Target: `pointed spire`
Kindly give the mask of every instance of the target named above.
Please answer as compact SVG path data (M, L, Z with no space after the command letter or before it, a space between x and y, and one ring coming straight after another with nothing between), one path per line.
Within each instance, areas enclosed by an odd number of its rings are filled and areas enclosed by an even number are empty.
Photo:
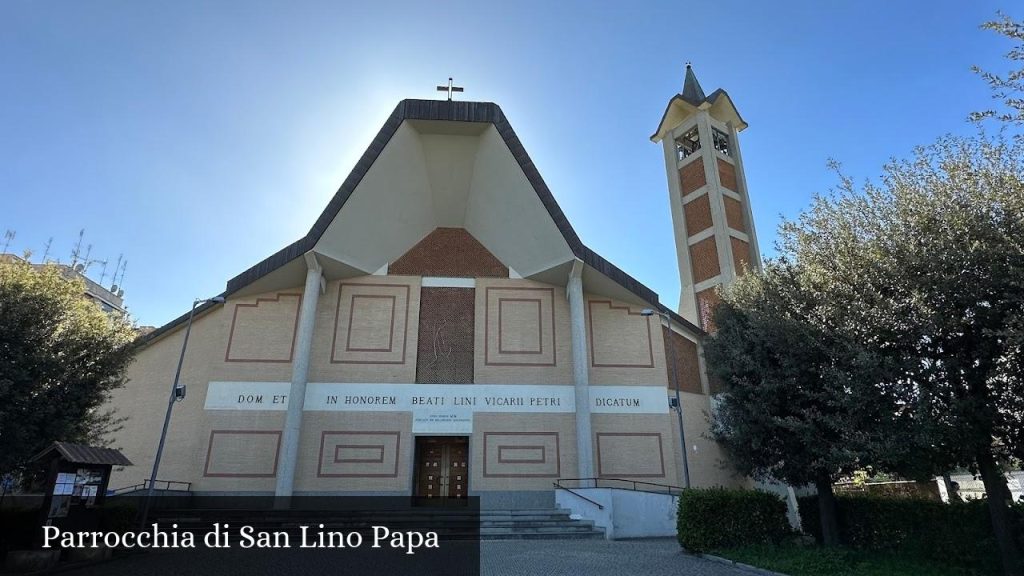
M691 63L687 62L685 79L683 89L681 93L684 98L694 103L699 103L705 101L706 97L692 69Z

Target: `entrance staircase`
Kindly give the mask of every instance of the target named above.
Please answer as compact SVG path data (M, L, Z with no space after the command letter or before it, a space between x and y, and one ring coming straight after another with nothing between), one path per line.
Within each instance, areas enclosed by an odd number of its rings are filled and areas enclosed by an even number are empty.
M570 518L570 510L558 509L518 510L480 510L480 536L482 540L507 539L582 539L604 538L604 531L594 526L591 520L577 520Z
M152 510L149 521L159 524L162 530L173 531L172 525L176 524L179 531L188 530L198 535L210 530L214 522L227 523L232 527L232 533L238 526L249 525L260 531L283 531L294 537L298 537L302 524L315 531L320 523L325 526L324 530L350 531L370 531L373 525L385 525L392 531L423 530L436 531L442 538L457 539L470 539L478 536L482 540L527 539L591 539L604 538L604 531L594 526L593 521L571 519L569 509L551 509L482 510L476 513L456 508L423 508L408 510L379 510L313 511L273 510L262 512L247 510L206 510L186 509Z

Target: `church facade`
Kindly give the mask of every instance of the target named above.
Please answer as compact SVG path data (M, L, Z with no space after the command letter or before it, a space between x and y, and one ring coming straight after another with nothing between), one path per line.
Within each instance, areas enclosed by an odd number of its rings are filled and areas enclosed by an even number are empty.
M490 103L411 100L401 101L307 235L227 282L222 301L197 307L181 378L189 393L174 409L158 479L189 482L194 493L406 495L445 499L480 496L483 507L550 507L555 481L570 478L618 478L674 486L741 485L707 431L714 390L702 360L701 340L709 326L716 290L758 259L736 135L746 126L723 90L706 97L689 68L684 90L672 99L652 140L663 145L683 290L679 313L667 309L650 289L586 247L574 232L498 105ZM140 483L148 477L186 327L187 314L144 337L124 388L116 391L111 404L129 420L112 441L137 465L114 473L112 488Z

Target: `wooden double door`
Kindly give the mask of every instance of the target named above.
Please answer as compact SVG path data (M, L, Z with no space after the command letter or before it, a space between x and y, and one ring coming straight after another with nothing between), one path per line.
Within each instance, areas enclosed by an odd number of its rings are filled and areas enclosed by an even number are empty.
M439 504L464 502L468 494L468 437L460 436L418 436L415 440L415 496L425 503L435 503Z

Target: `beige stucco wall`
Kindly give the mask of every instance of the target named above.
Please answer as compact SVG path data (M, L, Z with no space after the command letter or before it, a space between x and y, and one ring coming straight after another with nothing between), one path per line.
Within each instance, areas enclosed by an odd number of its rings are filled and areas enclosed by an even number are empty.
M113 442L135 465L114 473L110 485L114 488L141 482L149 476L185 331L179 328L155 344L139 351L127 372L127 384L112 395L110 404L120 415L127 418L122 429L113 436ZM225 355L231 315L223 305L197 318L194 323L180 381L189 388L186 400L175 404L161 466L160 479L192 481L198 456L199 429L206 425L203 407L207 382L225 371ZM230 368L242 378L261 379L257 367L238 364ZM268 378L281 377L289 370L279 365L268 365Z
M667 386L668 382L661 325L658 316L640 316L641 307L625 304L606 297L587 295L585 308L588 339L589 378L591 384L630 385L660 385Z
M737 475L729 463L727 457L719 445L709 438L709 417L711 410L710 396L681 392L680 396L684 409L683 414L687 448L687 459L690 471L690 479L693 486L739 486L747 481L743 478ZM672 423L673 437L678 439L678 423ZM674 412L671 417L676 418Z
M309 376L310 382L415 383L420 291L420 277L398 276L366 276L328 282L326 290L318 302Z
M471 489L478 491L501 490L550 490L554 481L561 477L574 477L576 468L575 432L574 417L570 414L515 414L477 413L474 419L474 432L471 444ZM528 460L528 463L513 463L514 460ZM541 447L528 449L524 447Z
M296 490L306 492L407 492L411 490L412 457L413 451L411 414L405 412L331 412L307 411L304 415L299 451L300 456L296 470ZM365 460L381 460L378 462L335 462L345 458ZM346 446L340 453L337 446Z
M195 319L181 381L188 386L188 398L175 406L159 479L190 481L196 491L273 491L283 411L203 410L210 381L290 382L292 349L301 287L295 288L231 300ZM309 380L313 382L415 383L421 278L405 276L366 276L328 282L318 303ZM572 354L565 288L522 279L477 279L475 301L474 381L479 384L572 384ZM414 452L411 414L404 412L305 412L295 483L298 492L411 492ZM473 418L470 470L471 491L549 490L554 479L578 476L574 414L476 413ZM658 319L640 316L638 307L588 294L586 312L590 382L594 385L668 386L662 331ZM115 488L140 482L148 477L184 332L180 328L142 348L128 372L129 384L114 393L111 404L129 419L113 441L136 465L116 472L110 486ZM676 485L682 484L675 412L660 414L593 414L595 470L603 475ZM691 480L694 485L735 484L716 445L707 438L708 396L683 393Z
M573 383L572 350L568 306L564 288L522 279L481 279L476 283L476 334L474 350L474 379L476 383L493 384L569 384Z

